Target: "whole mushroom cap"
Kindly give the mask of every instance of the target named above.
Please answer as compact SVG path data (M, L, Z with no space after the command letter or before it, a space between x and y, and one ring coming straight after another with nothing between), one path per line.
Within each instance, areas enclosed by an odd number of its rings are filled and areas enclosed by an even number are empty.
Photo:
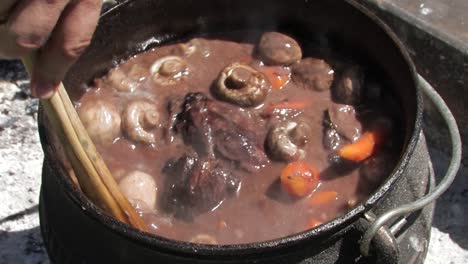
M266 64L273 65L289 65L300 60L302 57L302 50L297 41L287 35L276 32L268 32L263 34L258 45L258 51L261 58Z
M87 102L83 104L79 107L78 112L80 118L83 124L87 130L89 135L94 142L94 143L109 144L113 142L119 136L120 132L121 122L121 118L118 110L114 105L107 101L101 100L91 102Z
M234 63L223 69L219 76L216 84L213 88L213 92L222 100L244 107L252 107L261 104L266 98L270 90L271 85L265 75L249 66L239 63Z
M287 162L303 159L306 155L305 146L308 142L311 136L311 129L309 125L302 121L297 122L293 121L288 121L286 122L282 122L275 125L269 130L266 140L271 157L278 160L289 161Z
M152 101L140 99L137 99L132 101L127 105L122 114L122 128L126 135L133 141L145 144L152 144L156 142L156 138L153 130L159 125L160 121L160 114L156 104Z
M128 174L120 181L119 186L122 192L131 203L135 206L146 207L150 210L154 210L156 203L157 188L156 183L152 176L146 173L139 171L133 171Z
M167 56L160 58L153 63L150 69L150 71L153 76L153 82L163 85L172 85L180 81L183 77L187 75L189 71L187 62L182 58L178 56Z

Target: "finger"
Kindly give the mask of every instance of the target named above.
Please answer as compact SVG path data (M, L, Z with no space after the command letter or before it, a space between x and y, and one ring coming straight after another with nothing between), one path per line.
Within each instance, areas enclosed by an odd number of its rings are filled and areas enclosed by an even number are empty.
M2 37L2 41L0 41L0 56L11 58L16 58L24 56L30 52L39 48L45 43L59 19L62 12L69 0L23 0L16 5L9 17L7 23L0 26L0 34Z
M39 67L35 68L32 78L31 88L34 96L42 98L47 98L52 95L57 85L64 77L69 68L83 52L90 43L97 23L99 18L102 0L80 0L71 3L66 7L50 39L39 53L36 63Z
M9 14L11 10L18 1L19 0L2 0L0 4L0 24L3 24L3 22L6 22L9 16Z

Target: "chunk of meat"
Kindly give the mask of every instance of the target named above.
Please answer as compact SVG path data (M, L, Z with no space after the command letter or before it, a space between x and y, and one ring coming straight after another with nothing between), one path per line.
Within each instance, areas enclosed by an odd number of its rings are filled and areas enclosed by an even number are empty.
M263 149L263 141L256 131L260 131L260 129L256 129L258 125L254 124L246 113L240 108L217 102L209 99L205 95L198 93L187 95L182 113L179 116L179 121L176 128L182 133L186 142L193 146L197 153L204 156L215 157L219 154L227 160L236 162L241 167L249 171L254 171L264 166L269 161Z
M336 126L332 123L329 120L328 116L326 116L326 118L324 122L323 139L323 144L325 148L331 150L335 150L341 146L342 146L343 142L343 141L340 135L336 130Z
M220 205L224 200L233 194L238 190L240 184L240 180L232 174L230 169L224 167L222 163L215 159L205 158L200 159L196 153L190 153L173 162L169 162L164 171L166 175L165 182L165 192L163 204L163 209L170 213L172 213L177 217L190 219L199 214L213 209Z
M257 123L260 122L255 119L251 113L240 107L236 107L231 105L211 100L207 101L207 105L210 111L211 112L225 119L231 120L235 124L245 132L248 133L252 133L258 131L262 124ZM256 135L257 137L261 137L261 135Z
M183 106L182 112L177 115L175 131L183 135L184 141L193 149L175 162L170 162L165 170L166 176L166 182L165 206L166 210L179 217L191 218L198 214L215 208L239 188L241 179L233 173L235 164L247 171L255 171L269 162L263 149L263 140L256 134L255 125L246 113L240 108L211 100L201 93L191 93L186 96Z
M336 132L347 140L353 142L359 138L361 134L362 130L362 126L361 122L357 119L357 113L354 107L350 105L332 104L327 110L325 122L329 122L332 127L336 130Z
M319 91L329 90L332 84L334 76L334 72L332 68L324 60L312 58L306 58L297 63L292 66L292 78L294 82L300 85L304 88Z
M196 153L203 156L209 156L214 158L214 153L213 138L211 128L208 123L208 113L206 110L206 103L208 99L206 96L200 93L191 93L186 96L183 105L183 109L177 116L177 121L175 125L175 130L183 135L184 141L193 147Z
M176 126L177 119L181 109L184 102L183 98L176 96L168 98L166 106L166 110L168 115L168 122L164 130L164 137L167 143L168 142L174 142L175 138L174 129L175 124Z

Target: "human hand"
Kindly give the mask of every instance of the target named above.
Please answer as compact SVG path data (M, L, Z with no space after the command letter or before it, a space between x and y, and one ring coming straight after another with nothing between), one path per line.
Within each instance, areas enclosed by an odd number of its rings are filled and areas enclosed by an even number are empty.
M33 97L46 98L50 97L63 79L67 71L89 44L99 18L102 0L0 0L0 58L12 59L26 56L32 52L37 50L36 66L31 74L31 90Z

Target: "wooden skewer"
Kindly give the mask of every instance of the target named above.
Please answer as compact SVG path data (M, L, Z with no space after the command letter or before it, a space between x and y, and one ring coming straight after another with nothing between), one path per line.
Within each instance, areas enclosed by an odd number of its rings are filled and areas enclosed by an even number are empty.
M51 122L52 128L57 134L79 182L82 189L88 198L117 219L134 227L142 230L147 231L147 226L122 193L88 134L79 117L62 83L60 83L57 91L50 99L41 99L41 103L48 118ZM27 71L31 74L35 59L34 54L23 59L23 63Z

